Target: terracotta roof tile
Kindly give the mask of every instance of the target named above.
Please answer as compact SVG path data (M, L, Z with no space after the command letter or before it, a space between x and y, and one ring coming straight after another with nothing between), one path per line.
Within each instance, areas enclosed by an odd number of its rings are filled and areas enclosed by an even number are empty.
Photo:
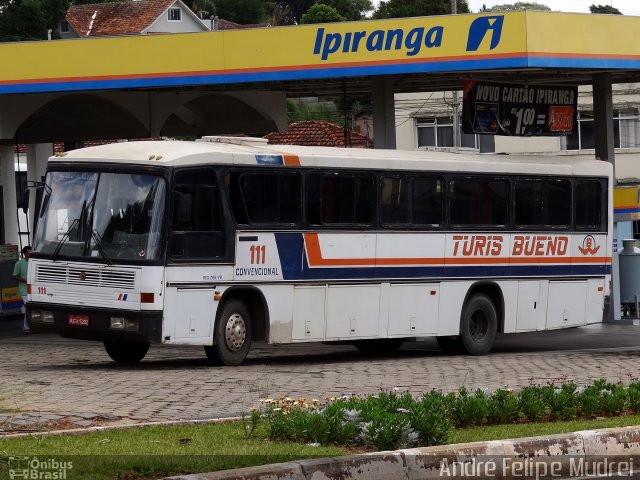
M166 10L173 4L176 0L139 0L97 4L74 5L69 8L66 15L66 19L71 27L82 37L91 36L114 35L140 34L147 28Z
M304 121L290 124L289 129L285 132L274 132L264 135L269 144L281 144L315 146L345 147L345 135L344 128L334 124L324 121ZM368 142L365 136L354 131L347 131L347 147L356 148L367 148L367 142L371 148L373 148L373 142Z

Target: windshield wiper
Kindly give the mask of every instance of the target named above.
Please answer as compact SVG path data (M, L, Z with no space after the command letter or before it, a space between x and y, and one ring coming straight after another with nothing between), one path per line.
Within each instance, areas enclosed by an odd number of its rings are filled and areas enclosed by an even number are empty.
M93 229L91 232L91 237L95 243L95 245L101 255L104 259L108 266L112 266L113 264L111 260L106 254L101 244L102 240L97 230Z
M79 219L74 219L69 228L64 234L60 241L58 243L52 255L52 260L55 261L62 247L69 237L71 232L76 228L77 228L79 223Z
M56 260L59 253L62 247L66 242L69 238L72 231L77 228L80 237L81 234L80 225L81 220L86 220L86 211L87 203L84 199L79 217L73 220L70 226L65 233L61 239L58 243L52 255L52 260Z

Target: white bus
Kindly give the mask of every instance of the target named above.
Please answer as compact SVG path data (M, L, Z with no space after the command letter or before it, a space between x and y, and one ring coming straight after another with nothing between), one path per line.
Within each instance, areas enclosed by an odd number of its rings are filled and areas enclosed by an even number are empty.
M535 157L453 154L436 152L326 148L268 145L258 139L230 139L209 137L197 142L128 142L76 150L50 159L29 269L28 318L33 331L56 332L65 337L101 341L115 362L137 362L145 356L150 344L203 345L207 356L215 364L238 365L244 361L253 340L277 344L305 342L348 342L363 350L393 351L406 339L435 336L443 349L477 355L490 352L498 332L525 332L601 323L604 297L608 293L612 246L612 169L609 163L579 156Z

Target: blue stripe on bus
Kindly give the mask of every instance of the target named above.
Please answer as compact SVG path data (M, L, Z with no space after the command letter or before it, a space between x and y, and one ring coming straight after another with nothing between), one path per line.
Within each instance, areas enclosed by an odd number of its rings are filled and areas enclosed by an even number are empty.
M256 154L255 156L258 164L275 165L284 165L283 157L280 155L260 154Z
M310 268L305 254L303 235L298 233L276 233L275 238L280 258L283 280L364 280L379 279L383 281L387 279L417 279L473 277L556 277L579 276L601 276L611 273L611 266L607 264L597 264L593 265L583 264L550 265L546 264L508 265L473 265L455 266L449 265L423 266L357 267Z

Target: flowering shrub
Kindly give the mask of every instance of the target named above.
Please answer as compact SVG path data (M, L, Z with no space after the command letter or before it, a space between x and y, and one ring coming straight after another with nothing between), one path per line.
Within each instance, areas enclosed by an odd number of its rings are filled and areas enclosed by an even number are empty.
M634 381L628 387L599 380L589 386L578 388L573 382L560 385L528 386L516 394L506 387L490 392L477 389L471 394L465 387L447 395L435 389L415 399L409 392L399 393L399 389L381 390L376 394L364 397L349 395L318 400L294 399L286 397L260 400L262 408L253 410L245 428L251 433L255 430L258 420L263 418L268 421L271 439L326 445L365 446L379 450L386 450L445 444L454 425L460 428L478 425L561 419L590 418L596 415L615 415L627 412L640 412L640 382Z

